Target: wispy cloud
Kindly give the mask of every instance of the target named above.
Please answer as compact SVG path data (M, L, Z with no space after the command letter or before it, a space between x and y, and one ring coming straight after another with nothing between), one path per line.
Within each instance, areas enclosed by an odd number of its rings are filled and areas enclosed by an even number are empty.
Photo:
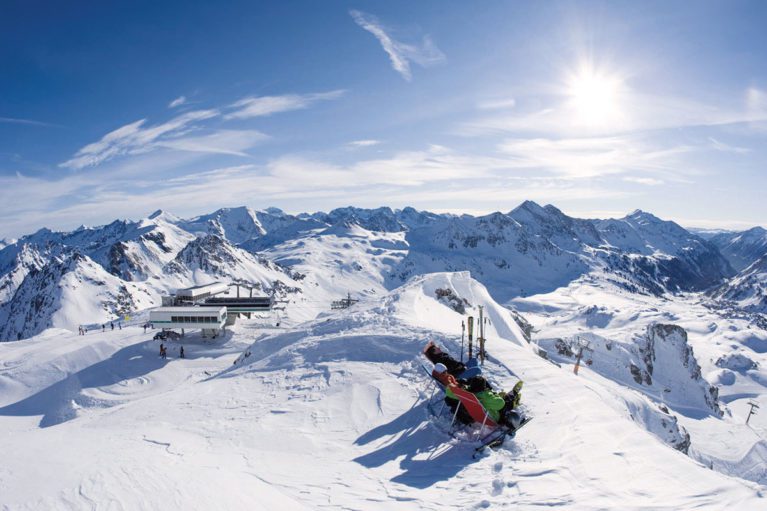
M187 102L187 98L183 95L171 101L168 105L169 108L175 108L184 104Z
M381 144L381 141L373 139L365 139L363 140L359 140L353 141L348 143L348 145L354 148L358 148L375 146Z
M540 87L548 93L514 98L513 110L498 108L482 108L493 105L493 101L478 105L482 110L500 110L496 112L484 112L471 119L460 122L455 131L458 135L475 136L503 133L565 137L600 136L694 127L710 127L763 122L767 120L767 93L754 87L747 89L744 100L734 95L729 101L716 104L685 96L642 93L623 83L618 91L602 105L597 95L588 96L586 104L573 100L572 91L564 90L557 91ZM584 114L588 108L610 110L610 119L600 123L590 122L589 116Z
M659 179L646 177L627 176L623 178L624 181L649 186L658 186L664 184L664 181Z
M374 35L390 58L393 69L399 73L406 80L411 80L412 74L409 63L414 62L425 67L445 62L445 56L436 46L428 36L424 36L421 44L409 44L394 39L375 16L356 10L351 10L350 14L354 20L360 27Z
M477 104L477 108L481 110L500 110L514 108L516 105L516 99L513 97L503 97L499 98L486 99L481 101Z
M166 137L178 136L187 132L188 128L196 122L218 116L219 112L215 110L199 110L185 113L161 124L145 127L146 119L142 119L124 126L105 135L101 140L87 145L78 151L73 158L60 164L60 166L77 170L98 165L117 156L131 154L137 154L149 151L160 146L156 143Z
M234 110L223 117L226 119L244 119L256 117L267 116L277 113L290 111L304 109L319 101L332 100L340 98L346 92L343 90L334 90L329 92L305 94L293 94L274 96L257 96L244 98L230 105Z
M294 94L243 98L226 107L189 111L162 123L149 125L146 119L141 119L121 127L105 135L99 140L83 147L69 159L59 164L60 167L76 170L97 166L120 156L144 154L160 148L201 153L209 153L245 156L244 150L267 139L267 135L255 130L241 130L211 129L209 121L216 119L231 120L264 116L287 111L307 108L316 102L337 99L345 93L342 89L328 92L305 94ZM171 107L184 96L170 103Z
M5 123L27 125L33 126L48 127L52 127L56 126L55 124L39 121L27 119L18 118L0 117L0 123Z
M712 137L707 138L711 143L711 145L715 150L723 152L728 152L740 154L745 154L751 152L750 148L735 146L724 143Z
M159 141L157 146L183 151L240 156L248 156L244 151L271 138L258 130L219 130L209 134L198 136L190 136Z
M355 204L363 206L379 205L383 196L391 206L430 204L438 205L479 203L490 209L507 209L510 201L527 198L550 200L567 197L587 198L612 196L623 193L600 188L587 181L576 181L555 177L512 176L507 171L507 160L459 152L442 146L432 145L422 150L397 152L387 157L361 159L344 165L296 155L278 157L262 165L249 164L176 174L174 161L163 163L162 159L176 154L149 153L139 156L146 161L135 164L142 168L163 169L153 175L151 181L143 174L117 171L112 179L104 179L99 172L69 173L54 181L26 177L0 178L0 202L6 205L0 216L6 235L20 235L44 225L53 228L71 228L82 223L97 224L109 221L115 217L135 217L157 208L157 203L181 215L221 207L222 197L211 189L226 190L226 204L251 204L254 196L275 206L284 201L300 201L305 211L329 203L347 203L350 195L355 197Z
M500 144L499 150L510 157L509 166L515 168L541 169L570 178L588 178L613 174L627 173L632 170L656 172L671 172L675 171L674 156L691 151L689 146L657 147L628 136L573 138L555 139L544 138L524 139L510 139Z

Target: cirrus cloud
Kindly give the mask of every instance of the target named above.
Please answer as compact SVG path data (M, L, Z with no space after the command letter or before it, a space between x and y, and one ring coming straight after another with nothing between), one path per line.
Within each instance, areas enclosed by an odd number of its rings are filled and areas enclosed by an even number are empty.
M356 10L351 10L350 15L359 26L374 35L389 57L393 69L399 73L405 80L409 81L413 78L409 63L414 62L423 67L427 67L444 62L447 58L435 45L428 36L424 36L421 44L410 44L395 40L375 16Z

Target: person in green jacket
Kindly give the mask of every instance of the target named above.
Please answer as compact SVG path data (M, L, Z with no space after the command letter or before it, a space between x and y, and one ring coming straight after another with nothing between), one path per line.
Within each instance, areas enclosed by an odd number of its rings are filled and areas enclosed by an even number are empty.
M482 376L471 378L469 382L468 390L476 396L491 418L497 423L508 422L505 415L513 410L519 405L522 382L518 382L514 387L511 393L501 392L494 391L488 383Z
M469 386L468 390L474 394L488 413L489 416L496 422L500 421L501 411L506 404L503 393L493 391L491 387L483 377L479 376L472 378L469 382Z

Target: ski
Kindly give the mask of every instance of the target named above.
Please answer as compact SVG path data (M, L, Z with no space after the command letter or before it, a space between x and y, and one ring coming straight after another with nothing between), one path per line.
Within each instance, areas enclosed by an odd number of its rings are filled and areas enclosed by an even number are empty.
M517 432L518 431L533 419L533 417L528 417L523 420L519 427L512 431L508 430L503 431L489 440L483 440L483 443L479 447L475 448L473 456L474 458L487 447L492 448L496 448L502 446L507 437L514 438ZM491 432L489 436L494 435Z

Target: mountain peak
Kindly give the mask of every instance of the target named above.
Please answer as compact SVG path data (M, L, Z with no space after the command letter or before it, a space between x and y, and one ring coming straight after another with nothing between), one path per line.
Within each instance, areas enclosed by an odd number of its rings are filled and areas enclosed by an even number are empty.
M660 223L664 221L652 214L644 211L640 209L637 209L625 217L625 220L632 220L637 222L641 224Z
M170 223L174 223L179 221L180 219L174 215L168 212L161 209L159 209L148 216L148 220L158 220L165 221Z
M748 229L741 234L751 237L751 236L760 237L767 235L767 230L760 226L755 226L755 227Z
M526 200L511 211L510 214L520 211L527 211L532 213L541 214L545 214L545 209L537 203L531 200Z

